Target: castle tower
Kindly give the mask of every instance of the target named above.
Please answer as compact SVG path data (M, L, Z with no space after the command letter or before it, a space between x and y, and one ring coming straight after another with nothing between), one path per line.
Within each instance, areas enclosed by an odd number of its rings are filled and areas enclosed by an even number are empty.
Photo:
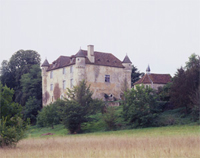
M132 65L131 66L132 63L127 55L126 55L122 63L122 64L124 67L124 79L126 83L127 81L127 88L130 89L131 89L131 79Z
M75 68L76 66L77 76L77 80L76 78L77 83L85 79L85 56L82 50L80 49L78 53L76 55L76 64Z
M47 92L47 70L49 66L49 63L47 59L45 59L45 60L41 66L42 68L42 96L43 100L42 98L43 102L43 105L46 105L48 99Z

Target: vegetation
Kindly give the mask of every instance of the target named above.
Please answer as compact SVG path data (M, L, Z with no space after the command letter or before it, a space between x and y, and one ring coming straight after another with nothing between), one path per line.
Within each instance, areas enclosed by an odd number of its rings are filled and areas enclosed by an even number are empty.
M60 123L60 117L58 109L59 111L59 109L57 105L57 102L53 102L55 103L51 103L50 105L44 107L41 112L40 111L37 117L37 125L40 127L51 127L53 130L54 126L55 125Z
M31 128L29 133L31 137L34 136L38 137L30 138L23 140L17 145L17 149L0 149L1 157L28 157L32 158L39 157L80 157L86 158L87 157L139 157L143 158L147 157L151 158L160 157L179 157L183 158L192 157L196 158L200 156L199 149L200 138L199 131L199 126L173 126L169 127L149 128L138 129L118 131L102 132L86 134L76 135L68 135L63 138L63 130L60 126L55 126L55 129L47 128L42 132L46 133L51 132L56 134L52 136L42 136L39 132L44 129L39 129Z
M61 112L62 120L62 121L65 126L70 132L71 133L79 133L82 131L81 126L81 124L85 122L89 122L91 120L89 116L96 113L100 111L102 107L102 101L95 99L92 98L92 92L90 91L90 87L87 87L86 83L84 80L80 82L79 85L73 87L75 88L71 89L73 90L67 89L68 90L67 94L68 98L65 98L65 101L63 105L61 105L61 109L62 113Z
M22 108L19 104L12 101L13 93L14 95L14 90L10 89L6 86L3 87L1 83L0 85L0 147L9 146L16 146L16 145L20 139L21 140L25 135L25 132L27 128L27 122L25 122L22 120L22 116L21 111L22 113Z
M200 104L199 100L200 100L199 94L200 86L200 58L198 55L194 54L193 54L189 57L189 61L187 62L186 63L185 69L181 67L182 68L178 69L176 74L173 79L173 82L170 89L170 100L176 108L185 107L185 111L184 109L185 114L190 114L192 110L195 117L196 118L200 117L199 116Z
M136 66L132 65L131 79L131 86L133 86L133 84L139 80L144 74L143 72L141 73L139 72Z
M144 87L144 85L140 86L136 86L136 89L131 89L131 90L126 92L125 95L125 100L123 104L122 103L123 109L123 114L125 121L126 121L134 127L142 127L153 126L154 122L153 123L154 119L159 115L157 113L159 112L158 107L157 96L155 92L152 88L148 87Z

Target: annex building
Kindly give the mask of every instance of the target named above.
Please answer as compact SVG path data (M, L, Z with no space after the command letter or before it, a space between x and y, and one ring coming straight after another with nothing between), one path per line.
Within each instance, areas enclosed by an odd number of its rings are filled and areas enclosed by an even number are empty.
M156 90L160 87L162 87L168 83L171 82L171 75L169 74L159 74L151 73L150 66L148 66L146 70L146 73L141 79L134 83L134 85L142 85L142 84L146 86L150 86L152 88Z
M108 96L110 100L117 100L121 99L121 96L125 89L126 88L131 88L131 76L132 64L128 56L126 55L123 61L120 60L111 53L106 53L94 51L94 45L88 45L87 50L80 49L77 53L71 56L61 56L51 64L46 59L42 65L41 64L42 70L42 83L43 103L43 107L60 98L66 97L66 88L73 88L73 86L77 85L80 81L85 80L90 87L90 90L93 91L93 97L105 100L105 96Z

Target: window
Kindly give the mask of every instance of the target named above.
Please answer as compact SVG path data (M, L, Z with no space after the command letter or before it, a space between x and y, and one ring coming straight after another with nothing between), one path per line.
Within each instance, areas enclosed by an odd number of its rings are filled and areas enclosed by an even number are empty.
M73 73L73 66L70 66L70 73Z
M67 81L63 80L63 89L66 89L66 82Z
M70 82L70 87L73 88L73 79L71 79Z
M63 68L63 74L66 74L66 68Z
M53 78L53 71L51 71L50 74L50 78Z
M105 75L105 82L110 82L110 75Z
M53 91L53 84L51 84L50 87L50 91Z

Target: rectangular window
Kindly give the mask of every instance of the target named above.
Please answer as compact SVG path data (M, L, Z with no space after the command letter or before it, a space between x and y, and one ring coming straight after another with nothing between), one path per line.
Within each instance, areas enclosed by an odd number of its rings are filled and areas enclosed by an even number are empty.
M110 75L105 75L105 82L110 82Z
M53 71L51 71L50 74L50 78L53 78Z
M70 82L70 87L73 88L73 79L71 79Z
M70 66L70 73L73 73L73 66Z
M66 68L63 68L63 74L66 74Z
M66 82L67 81L63 80L63 89L66 89Z
M50 91L53 91L53 84L50 84Z

